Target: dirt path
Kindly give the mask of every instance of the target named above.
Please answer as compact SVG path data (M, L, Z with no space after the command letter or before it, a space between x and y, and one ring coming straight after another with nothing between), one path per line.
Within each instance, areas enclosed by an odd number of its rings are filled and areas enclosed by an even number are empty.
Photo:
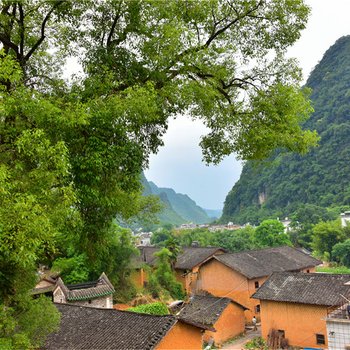
M258 326L258 330L254 331L255 330L249 330L247 331L245 336L236 340L235 341L224 344L222 348L220 349L233 349L238 350L244 349L244 345L250 340L255 337L261 336L261 333L260 326Z

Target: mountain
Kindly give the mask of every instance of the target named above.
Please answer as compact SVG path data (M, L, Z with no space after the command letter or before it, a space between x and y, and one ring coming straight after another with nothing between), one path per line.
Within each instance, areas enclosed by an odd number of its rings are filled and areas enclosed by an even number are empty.
M311 98L315 111L304 127L317 131L321 138L319 145L304 156L296 154L286 154L278 151L267 162L246 162L240 178L226 197L221 221L229 220L239 223L249 222L256 223L267 217L287 216L303 204L311 204L323 207L330 207L341 206L350 204L350 80L350 35L341 38L332 46L326 52L322 59L312 72L306 84L312 91Z
M208 216L211 218L217 219L221 217L222 213L222 210L220 209L204 209Z
M196 204L188 195L176 193L172 188L161 188L152 182L147 180L142 173L142 181L144 188L144 195L148 195L152 194L158 196L165 207L162 212L157 215L161 223L169 223L177 225L188 222L196 223L197 224L208 223L212 220L203 209Z

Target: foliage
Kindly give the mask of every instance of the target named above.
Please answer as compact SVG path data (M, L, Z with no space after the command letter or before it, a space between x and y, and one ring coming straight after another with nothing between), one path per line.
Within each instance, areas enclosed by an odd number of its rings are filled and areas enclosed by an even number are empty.
M251 222L257 224L267 218L290 216L300 208L298 216L305 210L305 220L310 209L312 211L310 219L312 224L316 224L322 218L325 222L336 218L325 215L324 208L330 208L350 205L350 189L348 181L350 158L350 141L348 137L350 126L348 116L350 109L347 94L350 78L349 63L347 59L350 51L350 37L341 37L327 52L312 72L307 82L307 87L312 88L311 100L315 111L303 127L317 130L321 138L319 147L312 149L307 155L288 154L278 150L267 162L246 162L240 178L226 197L222 221L231 221L239 223ZM310 246L310 236L309 228L302 229L301 235L298 239L301 245ZM313 205L323 209L319 210L321 218L315 218L318 214L310 208L304 206ZM339 208L335 214L339 215L343 209ZM259 197L265 199L259 202Z
M333 247L338 243L343 242L346 238L345 232L341 227L340 220L333 220L335 221L321 222L317 224L313 227L313 235L312 246L313 248L319 256L323 256L325 253L329 254L329 259L332 260L333 258L332 251Z
M288 235L284 233L284 226L280 221L276 220L265 220L257 227L254 233L254 239L256 244L261 247L275 247L285 245L291 245Z
M36 348L44 345L44 342L48 334L58 329L60 315L57 311L56 307L52 304L51 300L45 297L34 299L27 295L26 297L22 296L22 300L19 303L17 308L9 308L4 305L0 305L0 347L3 349L22 349L34 347Z
M337 219L338 214L335 212L319 206L312 204L304 204L299 206L295 212L291 216L291 226L293 230L290 234L290 238L295 246L301 246L311 250L312 236L312 229L314 225L322 221L328 221Z
M158 252L154 254L157 256L157 265L155 270L150 273L149 280L147 287L154 297L160 296L162 292L168 293L172 298L177 299L182 299L185 295L183 288L181 283L177 281L171 266L171 260L172 254L167 248L163 248Z
M159 228L159 229L154 232L151 237L151 239L150 241L152 245L160 246L164 246L165 242L170 238L171 238L171 234L168 230Z
M333 260L337 261L348 268L350 268L350 239L348 239L343 242L335 244L332 249L332 254Z
M245 344L244 348L246 349L259 350L268 350L269 348L267 345L267 344L263 338L259 337L256 337L254 338Z
M165 315L169 314L168 308L167 307L164 303L160 302L153 302L155 303L145 304L139 305L135 307L129 308L126 310L138 313L142 313L154 315Z
M254 241L254 235L255 229L250 226L237 230L231 231L226 230L217 232L214 235L214 245L226 249L231 252L235 252L257 248Z
M71 284L85 282L88 280L90 272L87 266L87 256L83 254L75 255L71 257L58 258L53 262L52 269L53 272L58 272L64 280L66 284Z
M122 228L113 223L104 236L104 244L96 249L93 264L85 254L79 254L73 249L67 252L66 256L56 259L53 264L53 271L58 271L65 282L66 283L75 283L84 282L90 279L97 279L104 271L116 289L114 297L116 300L126 301L130 300L136 292L129 278L131 271L131 257L139 252L134 245L130 230Z

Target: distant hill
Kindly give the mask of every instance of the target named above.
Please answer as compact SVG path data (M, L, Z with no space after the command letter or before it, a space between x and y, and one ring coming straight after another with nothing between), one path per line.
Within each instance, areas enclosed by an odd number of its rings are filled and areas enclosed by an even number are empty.
M205 209L204 207L204 210L210 218L214 218L216 219L220 218L222 214L222 210L216 209L218 210L214 209Z
M312 72L306 84L312 91L311 98L315 111L304 127L318 132L321 138L320 145L304 156L296 154L285 154L277 151L275 155L268 162L262 163L249 161L245 163L240 179L234 186L226 198L221 221L228 220L239 223L249 222L256 223L267 217L281 217L288 216L302 204L311 204L323 207L336 207L350 204L350 185L349 181L350 165L350 35L339 39L334 45L329 48L322 59Z
M144 194L147 195L153 194L159 197L165 208L158 216L161 223L169 223L177 225L188 222L196 223L197 224L208 223L212 220L203 209L196 204L188 195L176 193L172 188L161 188L152 182L147 180L143 173L142 175L142 182L144 186Z

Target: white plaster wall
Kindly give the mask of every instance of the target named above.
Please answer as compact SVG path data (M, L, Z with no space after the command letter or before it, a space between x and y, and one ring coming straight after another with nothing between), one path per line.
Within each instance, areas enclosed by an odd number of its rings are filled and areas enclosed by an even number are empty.
M328 350L336 350L347 349L346 346L350 346L350 320L333 320L331 321L327 320L328 345Z

